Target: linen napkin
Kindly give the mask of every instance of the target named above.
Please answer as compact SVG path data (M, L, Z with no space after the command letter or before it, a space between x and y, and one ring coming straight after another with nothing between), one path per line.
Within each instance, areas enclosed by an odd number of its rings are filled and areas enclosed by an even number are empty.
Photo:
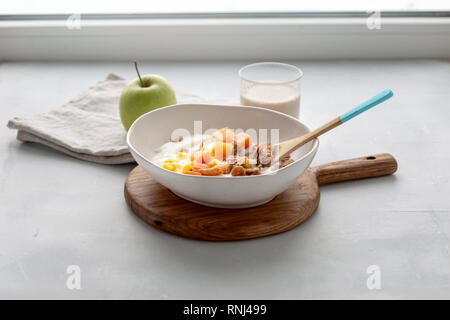
M117 75L111 73L105 79L92 86L79 96L60 107L45 113L24 117L17 117L10 120L7 125L10 129L17 129L17 139L26 142L33 142L45 145L79 159L104 164L121 164L134 162L126 143L126 132L121 123L118 110L120 94L128 81ZM205 99L191 94L176 92L178 103L207 103Z

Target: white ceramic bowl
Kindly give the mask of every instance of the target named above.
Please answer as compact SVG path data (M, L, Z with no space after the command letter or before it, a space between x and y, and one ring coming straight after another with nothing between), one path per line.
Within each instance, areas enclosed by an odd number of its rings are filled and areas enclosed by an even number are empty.
M127 134L127 141L130 151L137 163L147 171L151 177L182 198L207 206L227 208L241 208L257 206L269 201L289 187L309 166L318 148L318 140L311 141L290 155L296 161L272 174L236 177L222 176L212 177L189 175L173 172L162 168L150 160L158 147L169 141L174 130L178 128L184 128L194 133L194 121L202 120L202 134L206 129L228 127L234 129L269 129L279 129L279 139L283 141L310 132L309 128L296 119L281 113L262 108L254 107L196 104L181 104L157 109L143 115L134 122Z

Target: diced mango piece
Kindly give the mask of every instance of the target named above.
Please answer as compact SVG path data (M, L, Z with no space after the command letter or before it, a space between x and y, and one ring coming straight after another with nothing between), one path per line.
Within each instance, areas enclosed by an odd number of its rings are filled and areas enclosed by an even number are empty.
M181 171L181 166L178 159L166 159L162 165L162 168L172 171Z
M215 159L213 159L208 163L208 167L210 167L210 168L215 166L219 164L220 163L219 160Z
M192 162L189 163L183 167L182 172L183 174L194 175L202 175L199 172L195 171L193 171L194 167L194 163Z
M166 162L167 163L163 163L162 167L165 169L172 171L178 171L176 170L180 168L180 165L178 164Z
M179 152L177 155L177 156L179 159L183 159L187 158L187 153L183 152Z
M182 168L182 172L184 173L188 171L191 171L193 168L193 162L191 162L189 163Z
M252 164L250 159L247 157L245 157L244 164L243 163L244 168L248 169L252 168Z

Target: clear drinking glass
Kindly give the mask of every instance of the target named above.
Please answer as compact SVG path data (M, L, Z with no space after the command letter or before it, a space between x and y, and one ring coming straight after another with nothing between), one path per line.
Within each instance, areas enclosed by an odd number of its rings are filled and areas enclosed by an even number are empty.
M239 76L241 80L240 93L240 101L242 105L263 107L284 113L299 119L301 79L304 73L295 66L287 64L274 62L263 62L248 65L239 70Z

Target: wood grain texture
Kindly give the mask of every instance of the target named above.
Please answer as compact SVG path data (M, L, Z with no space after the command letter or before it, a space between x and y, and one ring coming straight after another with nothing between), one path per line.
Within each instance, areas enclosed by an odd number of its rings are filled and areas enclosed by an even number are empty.
M317 178L318 184L324 184L352 180L375 177L393 174L397 169L398 167L396 159L390 154L384 153L340 161L317 166L312 168Z
M129 175L125 184L124 193L127 204L136 215L155 228L181 236L194 239L215 241L226 240L239 240L260 237L280 233L292 229L308 219L315 211L319 203L320 194L315 176L311 170L306 171L293 186L268 203L257 207L245 209L222 209L208 207L196 204L180 198L151 178L139 165Z
M374 177L392 174L397 170L397 161L389 154L377 154L358 158L335 162L310 168L297 180L295 184L268 203L257 207L244 209L224 209L208 207L196 204L180 198L154 180L139 166L132 170L125 183L124 192L127 204L136 215L155 228L181 236L194 239L211 241L240 240L266 236L287 231L297 226L311 217L317 208L320 200L319 184Z

